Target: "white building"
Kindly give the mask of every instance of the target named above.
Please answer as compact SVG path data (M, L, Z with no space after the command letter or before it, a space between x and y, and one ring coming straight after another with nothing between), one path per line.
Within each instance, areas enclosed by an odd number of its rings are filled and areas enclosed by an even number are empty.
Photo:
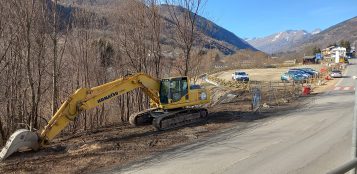
M331 57L334 57L335 59L335 63L339 63L340 62L340 58L345 58L346 56L346 48L342 47L336 47L335 49L334 47L331 51Z
M346 57L346 48L342 47L335 47L337 48L333 48L330 52L331 52L331 57L336 57L336 55L339 55L339 57Z

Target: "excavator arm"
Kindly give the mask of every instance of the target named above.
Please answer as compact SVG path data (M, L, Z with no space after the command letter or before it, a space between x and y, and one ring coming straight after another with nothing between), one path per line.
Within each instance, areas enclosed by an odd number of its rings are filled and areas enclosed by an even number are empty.
M141 73L135 75L116 80L100 86L89 89L85 88L81 88L76 91L68 100L64 102L60 108L51 119L40 134L40 140L42 140L41 145L46 141L51 140L64 129L68 125L70 121L73 121L78 114L82 111L87 110L94 108L123 94L131 91L140 87L146 95L147 94L155 103L159 104L159 98L158 94L160 86L160 81L146 74Z
M35 133L28 130L23 130L17 131L12 135L0 154L0 160L2 160L18 150L22 146L30 146L29 148L36 150L51 140L63 130L67 127L69 123L75 119L82 111L88 110L96 107L115 98L120 95L131 91L138 88L142 89L144 93L148 95L152 101L159 105L160 101L158 95L160 87L160 81L144 73L139 73L134 75L129 76L95 87L89 89L87 88L80 88L66 100L52 117L48 123L36 138Z

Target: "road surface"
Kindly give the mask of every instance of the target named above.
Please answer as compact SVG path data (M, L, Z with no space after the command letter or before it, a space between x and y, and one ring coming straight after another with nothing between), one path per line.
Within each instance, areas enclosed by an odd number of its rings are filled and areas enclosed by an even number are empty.
M114 173L139 174L166 174L187 173L197 174L218 173L233 174L242 173L246 174L253 173L262 174L275 173L324 173L346 162L350 159L352 119L353 117L354 95L353 80L347 76L357 75L357 65L350 65L346 72L346 77L340 80L330 91L315 97L304 109L297 109L285 115L271 118L257 124L243 131L238 131L234 129L221 134L206 141L184 147L168 152L162 154L149 160L134 164L126 168L110 171Z

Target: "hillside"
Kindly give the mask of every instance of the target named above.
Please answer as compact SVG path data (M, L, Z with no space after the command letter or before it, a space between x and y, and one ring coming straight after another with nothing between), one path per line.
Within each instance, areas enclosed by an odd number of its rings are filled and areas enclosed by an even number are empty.
M256 51L258 50L252 46L248 43L231 32L222 27L207 19L202 16L198 16L197 29L201 34L199 39L203 42L203 46L208 49L217 49L226 55L235 53L236 50L241 49L248 49ZM115 10L119 10L123 7L125 3L120 3L126 0L116 0L118 1L110 0L92 0L88 1L78 0L62 0L61 2L68 5L74 3L78 4L80 8L90 9L100 15L108 17L108 14L112 14ZM164 38L161 40L165 41L164 44L171 44L173 43L171 39L166 37L170 37L170 33L172 33L172 28L169 27L171 22L170 18L168 5L160 5L160 15L162 16L165 28L164 29ZM185 8L176 6L174 8L178 14L187 12Z
M322 48L326 47L331 44L336 43L337 43L341 40L347 40L351 42L352 44L357 41L357 17L354 17L330 27L315 35L307 39L300 43L295 44L290 48L286 50L289 51L301 50L307 47L317 46L318 47Z
M280 52L297 53L301 54L307 53L311 51L312 47L318 47L322 49L332 44L336 43L338 44L341 40L345 40L349 41L353 45L357 43L357 17L353 17L355 18L352 18L332 26L316 34L301 40L300 41L290 45L289 47L284 48L280 50Z

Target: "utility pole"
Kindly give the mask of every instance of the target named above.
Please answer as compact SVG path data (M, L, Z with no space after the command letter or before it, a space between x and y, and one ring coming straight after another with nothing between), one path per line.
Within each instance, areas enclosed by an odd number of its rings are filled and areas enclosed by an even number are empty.
M353 116L353 122L352 139L352 160L356 158L357 158L357 91L356 93L357 87L357 76L353 76L353 80L355 84L355 100ZM354 168L351 173L353 174L357 174L357 172L356 168Z

